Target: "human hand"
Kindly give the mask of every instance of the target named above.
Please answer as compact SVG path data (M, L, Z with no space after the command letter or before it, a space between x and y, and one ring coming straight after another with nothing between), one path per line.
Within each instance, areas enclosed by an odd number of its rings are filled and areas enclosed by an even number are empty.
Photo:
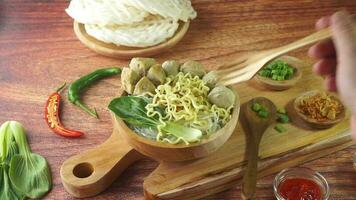
M353 117L351 126L352 128L354 138L356 139L356 29L353 24L352 18L347 12L342 11L336 13L331 16L321 18L316 24L316 28L319 29L330 27L332 34L332 39L317 43L309 49L309 55L319 60L313 67L313 71L318 74L325 77L325 85L328 90L338 92L342 101L353 113Z

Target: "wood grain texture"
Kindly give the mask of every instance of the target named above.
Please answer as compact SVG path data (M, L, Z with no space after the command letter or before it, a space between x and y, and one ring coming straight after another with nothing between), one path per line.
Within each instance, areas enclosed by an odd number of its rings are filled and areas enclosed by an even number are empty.
M111 133L110 115L106 107L119 84L119 79L113 78L104 80L87 91L85 102L97 108L101 117L99 121L85 114L65 101L63 105L63 122L66 126L82 130L87 133L85 138L76 140L61 138L49 131L43 119L43 106L48 95L64 81L71 81L97 68L112 65L125 66L127 61L108 58L99 55L84 47L76 38L73 32L72 21L64 11L69 2L62 0L0 0L0 123L11 119L21 121L27 130L32 149L48 159L53 173L54 187L45 199L64 200L74 199L64 191L59 176L59 168L63 161L67 158L101 143L107 139ZM276 47L312 33L315 21L322 16L330 14L344 7L356 15L356 1L346 0L320 0L316 1L306 0L286 0L278 2L271 0L192 0L199 16L192 24L186 36L176 47L156 57L161 61L168 59L177 59L181 60L194 59L202 61L208 68L212 69L239 53ZM327 178L331 187L331 199L344 200L356 199L356 174L353 170L351 157L356 148L355 146L304 165L320 172ZM91 199L142 199L142 180L158 165L150 160L144 160L125 171L122 176L104 194ZM258 180L257 199L265 200L274 199L271 185L274 175ZM236 188L204 199L214 200L231 199L240 199L240 187ZM310 63L314 61L306 56L306 48L292 54Z

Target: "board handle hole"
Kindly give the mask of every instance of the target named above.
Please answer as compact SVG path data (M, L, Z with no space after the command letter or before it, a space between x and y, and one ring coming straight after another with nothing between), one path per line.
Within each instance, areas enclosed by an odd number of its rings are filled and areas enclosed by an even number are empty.
M85 162L86 163L81 163L75 166L73 170L73 172L74 176L75 176L79 178L86 178L90 176L91 176L94 171L94 170L93 166L89 163Z

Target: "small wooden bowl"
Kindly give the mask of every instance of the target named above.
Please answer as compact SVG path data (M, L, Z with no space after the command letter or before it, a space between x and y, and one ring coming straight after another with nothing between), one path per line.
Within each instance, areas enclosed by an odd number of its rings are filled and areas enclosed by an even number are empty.
M263 77L258 74L254 77L254 80L259 84L266 88L270 89L271 90L275 90L279 91L288 89L294 86L302 76L302 73L300 69L303 65L306 65L299 59L294 57L288 56L283 56L281 57L276 59L284 61L296 69L296 71L291 79L282 81L279 81L273 80L269 78Z
M180 22L179 27L174 36L169 39L165 42L162 43L155 46L144 48L139 48L123 46L118 46L114 44L110 44L100 41L89 35L87 33L83 24L74 21L74 31L77 37L85 46L94 51L102 55L110 57L118 58L129 59L133 57L147 57L161 53L170 48L176 45L184 36L189 28L190 22Z
M139 152L158 161L171 161L169 162L192 160L204 157L210 154L215 151L223 145L228 139L234 131L237 124L239 115L240 107L240 103L239 96L235 92L236 98L235 105L232 113L231 120L222 128L216 132L212 134L207 138L202 139L202 141L198 143L194 143L189 145L181 144L173 144L158 142L151 140L139 135L129 128L124 121L119 118L114 114L116 120L114 120L114 128L124 137L131 147L135 149Z
M318 121L307 116L303 114L302 113L299 108L300 102L302 99L303 98L313 96L320 92L321 91L314 90L312 91L311 91L304 93L295 99L293 106L298 116L304 120L307 124L313 128L322 129L330 128L331 127L340 122L344 119L345 115L345 109L343 106L341 113L339 113L336 117L336 119L332 120ZM332 94L330 95L333 97L342 104L338 97Z

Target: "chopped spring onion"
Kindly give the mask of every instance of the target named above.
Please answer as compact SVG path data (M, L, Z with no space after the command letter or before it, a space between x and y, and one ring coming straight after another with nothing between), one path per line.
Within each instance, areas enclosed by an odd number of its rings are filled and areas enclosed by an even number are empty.
M265 107L262 105L258 103L254 103L251 108L254 112L256 112L259 117L263 118L267 118L269 116L269 112L266 107Z
M278 124L273 128L280 133L286 132L287 130L282 124Z
M260 76L272 79L273 80L279 81L288 80L292 78L294 74L296 69L285 62L281 60L275 60L265 66L259 73Z

